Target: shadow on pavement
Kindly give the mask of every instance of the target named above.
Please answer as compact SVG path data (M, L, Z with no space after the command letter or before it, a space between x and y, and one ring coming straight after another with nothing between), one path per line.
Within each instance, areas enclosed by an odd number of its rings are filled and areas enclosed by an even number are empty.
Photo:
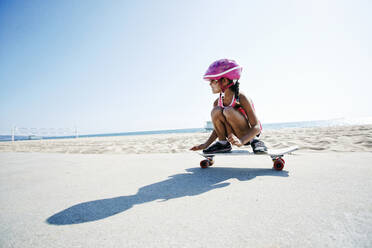
M211 190L228 186L230 183L224 181L231 179L236 179L241 181L245 181L253 179L258 176L271 176L288 177L288 171L277 171L270 169L238 168L229 168L213 167L204 170L197 168L186 169L187 173L178 174L170 176L167 180L141 187L135 195L121 196L113 198L103 199L80 203L55 214L47 219L46 222L53 225L65 225L76 224L94 221L106 218L125 211L131 208L135 205L142 204L158 200L168 200L188 196L195 196L207 192Z

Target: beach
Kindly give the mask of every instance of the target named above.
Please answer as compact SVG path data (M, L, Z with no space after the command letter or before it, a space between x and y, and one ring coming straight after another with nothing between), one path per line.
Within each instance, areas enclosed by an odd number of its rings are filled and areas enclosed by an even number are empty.
M272 170L272 162L268 156L230 157L218 157L212 167L205 169L198 167L202 156L188 150L193 146L204 142L210 133L141 135L132 136L0 142L0 234L0 247L372 247L372 125L315 128L293 128L265 131L261 139L272 149L298 145L301 149L284 157L286 163L283 171Z
M37 152L50 153L95 154L137 154L160 153L187 153L191 147L205 142L211 133L203 133L169 134L162 134L127 136L103 137L44 140L16 141L17 142L0 142L0 152ZM355 126L321 127L307 128L288 128L276 130L265 130L260 138L265 142L268 148L275 149L295 145L299 146L301 151L320 151L343 152L372 152L372 125L357 125Z

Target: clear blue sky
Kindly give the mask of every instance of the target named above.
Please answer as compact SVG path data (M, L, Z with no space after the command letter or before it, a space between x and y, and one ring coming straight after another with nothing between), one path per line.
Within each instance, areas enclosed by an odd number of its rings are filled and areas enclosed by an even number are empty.
M221 58L234 59L243 66L240 90L254 100L259 119L264 123L354 117L372 116L372 2L368 0L362 1L246 1L69 1L22 1L0 0L0 133L8 133L13 125L20 127L72 127L76 124L82 133L116 132L201 127L209 120L212 103L217 96L212 94L209 85L201 78L210 63Z

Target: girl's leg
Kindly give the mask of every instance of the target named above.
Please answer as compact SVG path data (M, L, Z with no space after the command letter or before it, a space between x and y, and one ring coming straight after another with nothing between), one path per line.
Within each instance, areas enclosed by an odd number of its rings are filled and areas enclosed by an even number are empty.
M248 121L244 115L240 112L232 107L227 107L223 109L223 114L225 118L226 121L231 128L234 135L238 137L239 138L241 138L246 135L248 131L251 127Z
M249 123L245 116L243 116L243 114L237 110L231 107L227 108L226 107L223 111L224 116L227 121L231 126L235 135L239 138L241 138L246 135L250 132L252 128ZM258 154L265 153L267 150L267 148L263 142L258 140L253 140L255 141L251 141L250 140L253 151Z
M226 140L229 134L231 134L233 131L232 127L230 125L227 121L223 113L224 111L224 109L218 106L214 107L211 113L212 121L219 140Z

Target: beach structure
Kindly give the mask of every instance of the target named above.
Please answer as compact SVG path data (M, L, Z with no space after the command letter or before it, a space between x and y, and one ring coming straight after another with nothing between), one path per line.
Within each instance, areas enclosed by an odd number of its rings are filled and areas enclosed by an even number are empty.
M212 131L214 128L213 123L211 121L207 121L204 128L205 128L206 131Z

